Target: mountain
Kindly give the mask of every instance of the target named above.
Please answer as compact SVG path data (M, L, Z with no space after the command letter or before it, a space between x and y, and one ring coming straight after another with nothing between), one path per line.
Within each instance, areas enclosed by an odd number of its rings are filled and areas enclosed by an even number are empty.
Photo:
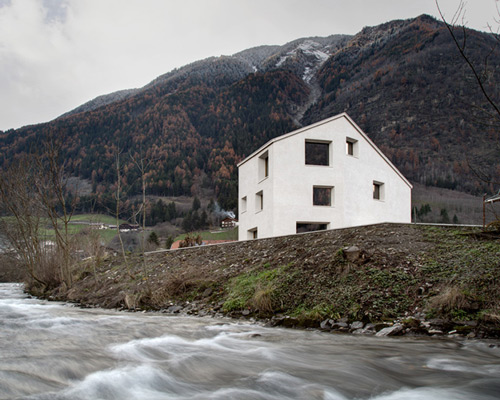
M366 27L355 36L339 35L298 39L283 46L262 46L231 55L202 60L164 74L142 88L102 96L71 111L51 122L0 133L0 165L5 165L18 153L31 151L45 135L61 136L68 172L91 182L93 191L103 201L111 201L110 189L117 178L112 164L118 152L123 155L124 183L132 194L140 192L139 173L131 157L148 159L147 185L149 194L163 196L196 195L204 186L213 188L222 207L233 210L237 203L237 163L271 138L344 111L348 113L411 181L476 193L497 189L475 178L475 173L481 168L493 173L491 177L500 181L500 170L496 171L497 131L485 124L480 111L475 106L482 105L483 99L443 24L424 15L414 19L394 21L374 27ZM493 39L486 33L468 31L469 45L476 59L481 60L489 54ZM500 65L495 54L490 54L490 65Z
M499 182L499 171L495 170L498 163L498 129L480 108L484 103L484 99L467 65L460 56L443 24L428 16L422 16L414 20L406 21L395 21L376 27L364 29L351 40L348 47L331 57L322 67L316 76L321 87L322 97L318 103L309 108L303 122L308 123L345 111L349 113L381 148L406 176L416 182L475 193L492 192L498 188L489 187L477 179L476 173L480 171L491 172L490 180ZM500 52L490 52L497 44L492 35L470 30L466 33L470 57L480 66L489 56L489 64L495 67L490 82L495 101L500 101L498 86L500 75Z
M98 96L98 97L62 115L61 117L63 117L81 113L83 112L90 111L108 104L126 99L138 92L138 89L125 89L105 95Z

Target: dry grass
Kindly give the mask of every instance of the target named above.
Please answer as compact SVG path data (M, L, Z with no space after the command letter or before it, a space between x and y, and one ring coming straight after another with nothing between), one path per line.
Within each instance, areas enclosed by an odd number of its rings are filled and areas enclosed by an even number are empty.
M261 313L267 314L273 312L272 299L273 288L271 286L263 287L259 285L256 289L251 301L252 307L257 310Z
M483 320L500 326L500 310L497 310L495 311L483 313L482 318Z
M430 299L429 304L430 307L441 312L449 312L453 310L458 310L470 307L469 306L469 301L464 293L458 287L454 286L450 286L442 289L440 294Z

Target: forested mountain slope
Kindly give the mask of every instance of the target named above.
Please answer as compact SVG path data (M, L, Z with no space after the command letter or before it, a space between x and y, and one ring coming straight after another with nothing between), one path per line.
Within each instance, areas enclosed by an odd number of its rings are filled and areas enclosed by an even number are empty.
M409 179L429 185L475 192L492 190L479 181L474 173L480 170L491 174L491 180L499 182L498 157L498 130L479 108L484 103L484 99L468 67L459 54L443 24L430 17L423 16L411 21L396 21L372 28L366 28L351 40L348 47L334 55L323 66L317 77L323 93L322 100L310 108L303 122L308 123L345 111L360 125ZM499 102L500 61L499 53L490 51L496 46L494 38L484 33L467 31L467 47L474 62L480 67L489 56L488 62L494 72L489 81L491 91Z
M18 153L33 151L47 134L63 137L63 149L69 173L92 181L94 191L101 199L110 197L110 190L117 179L113 164L117 154L122 154L124 184L129 186L129 195L140 191L139 173L130 155L148 160L147 182L149 194L172 196L195 194L201 185L214 187L221 206L227 209L235 208L237 201L237 162L270 139L299 127L345 111L349 114L410 180L477 193L496 189L477 180L470 165L484 167L500 182L500 171L496 171L497 139L498 131L488 127L472 105L483 101L443 24L426 15L411 20L396 21L363 30L353 37L338 35L322 38L299 39L283 46L264 46L243 51L235 55L206 59L162 75L143 88L102 96L51 122L0 133L0 164L5 165ZM492 44L488 34L470 31L470 42L479 61L486 55ZM489 62L498 67L500 59Z

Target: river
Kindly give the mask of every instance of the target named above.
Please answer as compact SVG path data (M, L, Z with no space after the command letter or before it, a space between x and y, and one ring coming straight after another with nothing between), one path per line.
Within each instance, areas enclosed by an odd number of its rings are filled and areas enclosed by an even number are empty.
M0 399L193 399L316 399L333 400L356 399L391 400L400 399L459 399L500 399L500 349L498 342L449 339L382 338L263 327L258 325L218 319L168 316L152 313L133 313L99 309L82 309L68 304L47 302L27 297L18 284L0 284Z

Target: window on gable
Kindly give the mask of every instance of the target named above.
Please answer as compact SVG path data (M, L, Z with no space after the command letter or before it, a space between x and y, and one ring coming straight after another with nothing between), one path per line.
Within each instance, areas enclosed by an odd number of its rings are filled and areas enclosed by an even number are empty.
M269 176L269 153L266 151L265 153L260 156L259 157L258 164L259 181Z
M352 156L357 157L358 155L358 141L347 137L346 140L346 154Z
M373 184L373 199L380 200L384 200L384 194L385 196L384 190L385 192L384 184L381 182L374 181Z
M313 188L313 205L316 206L331 206L332 204L332 199L333 187L315 186Z
M305 161L306 165L311 165L330 166L330 142L305 141Z

